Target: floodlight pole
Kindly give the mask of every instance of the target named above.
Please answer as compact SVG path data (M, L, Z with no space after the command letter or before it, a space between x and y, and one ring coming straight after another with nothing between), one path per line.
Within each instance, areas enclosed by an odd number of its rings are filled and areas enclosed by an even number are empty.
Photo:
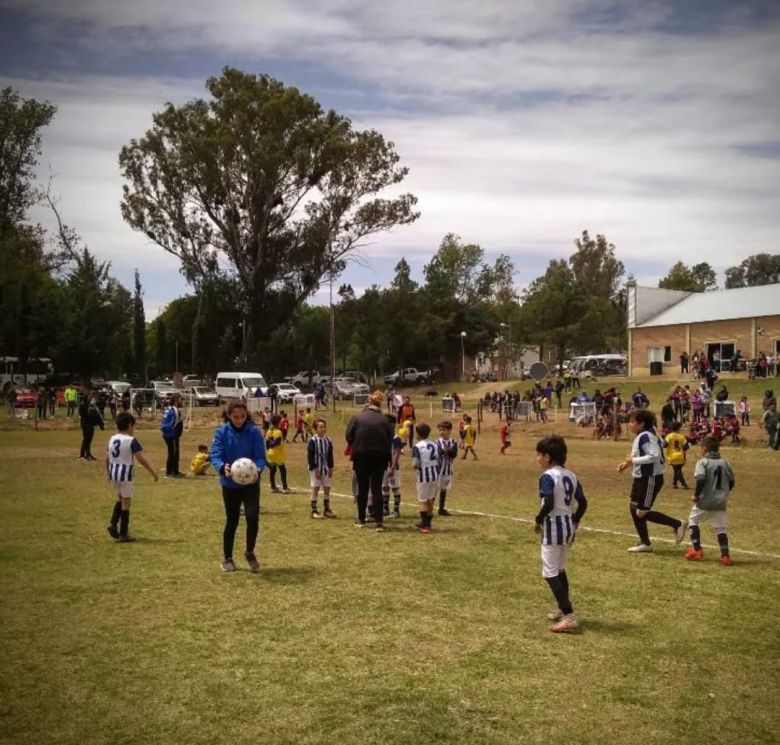
M465 355L465 339L466 335L467 335L465 331L461 331L460 334L461 339L462 357L462 382L465 382L466 378Z
M330 322L330 394L332 402L332 409L335 414L336 411L336 400L333 383L335 378L336 358L335 319L335 308L333 302L333 264L331 255L330 260L329 285L329 300Z

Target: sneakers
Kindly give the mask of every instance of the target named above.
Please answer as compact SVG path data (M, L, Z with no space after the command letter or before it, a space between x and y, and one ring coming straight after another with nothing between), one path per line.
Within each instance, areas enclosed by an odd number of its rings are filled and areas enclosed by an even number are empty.
M322 516L318 511L314 510L311 513L311 517L314 519L322 519Z
M398 519L401 517L400 512L401 511L395 510L394 510L389 513L388 518L391 519Z
M564 617L563 613L559 608L552 612L547 615L548 620L556 622L561 621Z
M383 523L377 523L376 526L375 530L378 534L379 533L385 532L385 527Z
M222 571L227 573L236 572L236 566L232 558L227 558L222 561L221 566Z
M432 532L431 528L427 527L421 527L419 532L424 535L428 535L432 534Z
M733 565L733 561L729 555L722 555L720 558L720 564L724 566L731 566Z
M248 564L251 572L256 573L260 571L260 565L254 553L252 552L246 552L245 557Z
M362 523L360 520L356 520L358 521L355 521L354 526L356 528L365 528L367 524L363 521Z
M685 520L683 520L678 528L674 529L675 537L675 542L678 546L685 537L688 526L688 522Z
M438 511L438 515L443 516L450 516L451 514L447 509L443 508L439 508Z
M653 552L653 545L640 543L632 547L628 548L628 552L634 553L638 553Z
M684 557L686 560L690 560L701 561L703 558L703 549L695 549L692 545L685 554Z
M280 488L273 486L275 487L271 487L271 492L274 493L281 493L281 489L278 489Z
M328 509L326 510L325 510L323 514L324 518L328 518L335 519L336 517L335 513L332 510Z
M562 617L560 621L550 627L550 631L554 633L579 633L581 629L579 621L573 613L571 613Z
M284 487L281 491L285 494L290 494L294 492L289 488L288 487Z
M135 536L128 534L123 534L125 535L120 534L116 540L121 543L131 542L135 542L136 540Z
M110 524L107 527L107 531L112 539L116 540L119 538L119 534L117 526Z

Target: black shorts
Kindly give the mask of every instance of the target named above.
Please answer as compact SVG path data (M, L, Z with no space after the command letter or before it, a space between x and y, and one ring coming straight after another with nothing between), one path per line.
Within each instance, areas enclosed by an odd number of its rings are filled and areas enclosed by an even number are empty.
M659 493L663 486L663 474L658 476L642 478L634 478L631 491L630 499L631 505L641 510L647 510L651 509Z

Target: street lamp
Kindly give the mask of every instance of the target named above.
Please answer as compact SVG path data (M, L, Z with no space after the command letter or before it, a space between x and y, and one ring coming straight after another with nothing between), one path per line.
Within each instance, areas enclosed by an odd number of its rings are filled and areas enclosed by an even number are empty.
M461 331L460 334L461 339L462 357L462 381L465 382L466 378L465 355L465 338L467 334L465 331Z

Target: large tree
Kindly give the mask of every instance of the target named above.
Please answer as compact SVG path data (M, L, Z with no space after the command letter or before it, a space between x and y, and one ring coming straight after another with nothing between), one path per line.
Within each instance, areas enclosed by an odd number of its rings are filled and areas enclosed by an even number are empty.
M780 254L773 255L766 253L753 255L742 261L739 265L727 268L725 274L726 278L725 285L726 289L772 284L780 282Z
M688 267L684 262L678 261L671 268L666 276L659 281L659 288L692 292L702 292L717 289L717 280L715 272L709 264L705 262Z
M247 321L244 353L258 351L254 339L267 339L275 325L315 291L323 277L341 268L345 259L371 235L417 219L414 196L407 194L385 199L375 196L386 187L399 184L407 174L392 145L374 130L356 131L349 120L333 111L324 111L315 99L266 75L252 75L227 67L221 76L206 81L211 100L195 100L178 107L171 104L153 116L153 127L121 150L119 161L127 181L121 206L125 221L182 261L182 272L194 285L219 278L235 279L239 294L234 300Z

